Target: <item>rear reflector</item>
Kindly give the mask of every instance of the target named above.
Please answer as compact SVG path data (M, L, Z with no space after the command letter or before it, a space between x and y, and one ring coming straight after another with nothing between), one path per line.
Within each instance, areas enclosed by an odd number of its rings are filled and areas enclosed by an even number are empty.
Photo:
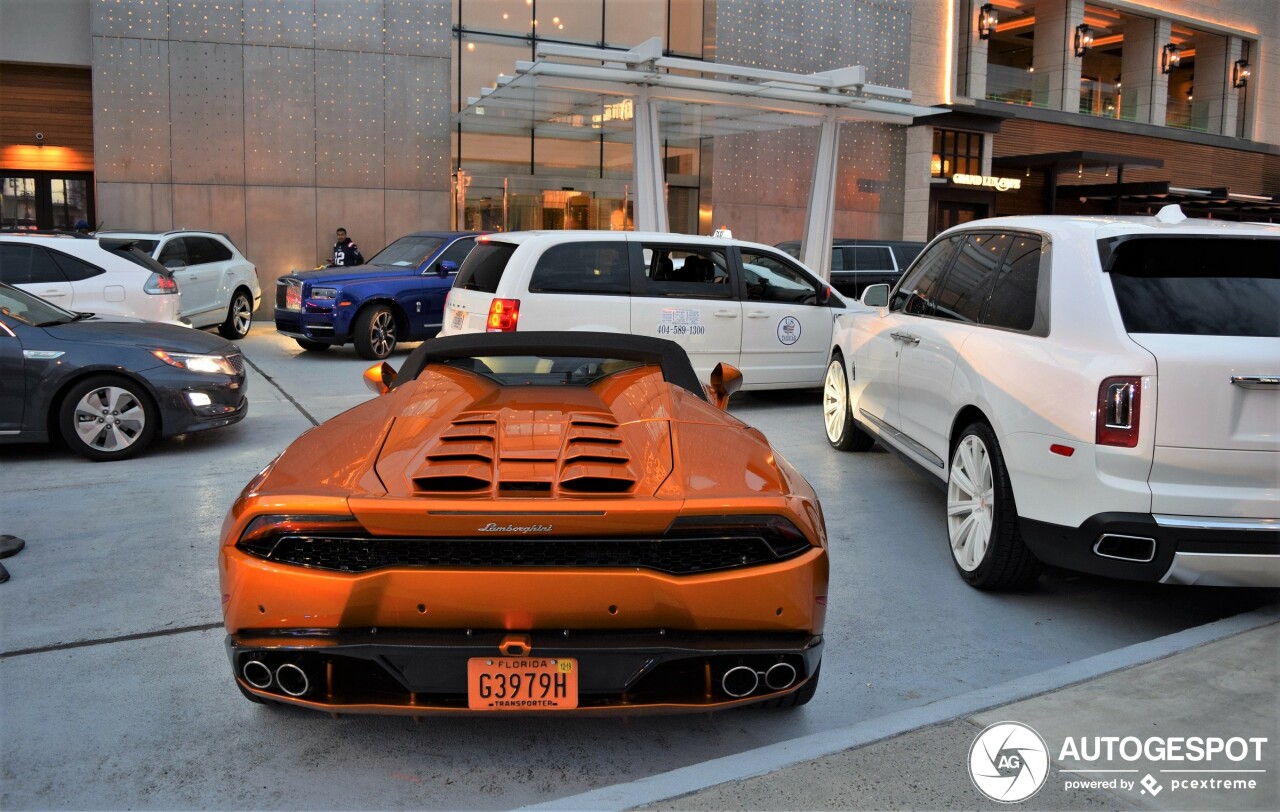
M1072 447L1060 444L1051 444L1049 449L1052 453L1067 457L1071 457L1074 453L1074 448Z
M1103 379L1098 392L1096 423L1096 444L1101 445L1132 448L1138 444L1140 417L1140 400L1141 378L1132 376L1119 376Z
M487 332L510 332L516 330L519 312L519 300L496 298L492 300L487 321Z

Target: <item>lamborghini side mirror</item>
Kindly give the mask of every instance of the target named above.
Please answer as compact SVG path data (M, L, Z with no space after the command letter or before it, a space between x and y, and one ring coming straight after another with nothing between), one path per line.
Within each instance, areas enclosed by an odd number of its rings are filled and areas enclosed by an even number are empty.
M730 397L741 388L743 380L741 371L733 366L722 362L717 365L711 374L709 383L706 388L711 401L714 405L723 410L727 409Z
M364 372L363 377L366 386L377 395L386 394L394 384L396 377L396 372L392 366L384 361L371 366Z

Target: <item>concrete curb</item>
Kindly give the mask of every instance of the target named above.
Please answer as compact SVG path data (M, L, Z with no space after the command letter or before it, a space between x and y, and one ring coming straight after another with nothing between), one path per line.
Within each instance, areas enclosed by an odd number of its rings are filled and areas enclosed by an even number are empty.
M652 776L522 808L526 810L620 810L651 804L733 781L755 777L786 767L865 745L914 730L1047 693L1111 673L1147 663L1280 621L1280 607L1271 606L1133 645L997 685L859 723L771 745Z

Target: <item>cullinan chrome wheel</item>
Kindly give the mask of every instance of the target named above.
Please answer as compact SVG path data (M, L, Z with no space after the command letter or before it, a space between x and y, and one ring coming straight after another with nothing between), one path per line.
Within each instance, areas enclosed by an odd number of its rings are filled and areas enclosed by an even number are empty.
M356 318L353 340L358 354L362 357L371 360L382 360L389 356L397 344L397 325L395 315L387 305L377 304L361 311Z
M970 432L960 439L953 454L947 489L947 523L952 554L958 566L966 572L974 572L983 562L990 546L995 506L995 490L990 452L980 436Z

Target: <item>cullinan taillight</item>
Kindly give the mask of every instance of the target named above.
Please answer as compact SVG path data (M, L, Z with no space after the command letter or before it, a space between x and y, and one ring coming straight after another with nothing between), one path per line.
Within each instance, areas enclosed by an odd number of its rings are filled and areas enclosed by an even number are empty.
M517 330L520 300L496 298L492 300L487 321L487 332L511 332Z
M1099 445L1134 448L1139 440L1141 378L1136 376L1117 376L1104 379L1099 387L1098 393L1095 442Z

